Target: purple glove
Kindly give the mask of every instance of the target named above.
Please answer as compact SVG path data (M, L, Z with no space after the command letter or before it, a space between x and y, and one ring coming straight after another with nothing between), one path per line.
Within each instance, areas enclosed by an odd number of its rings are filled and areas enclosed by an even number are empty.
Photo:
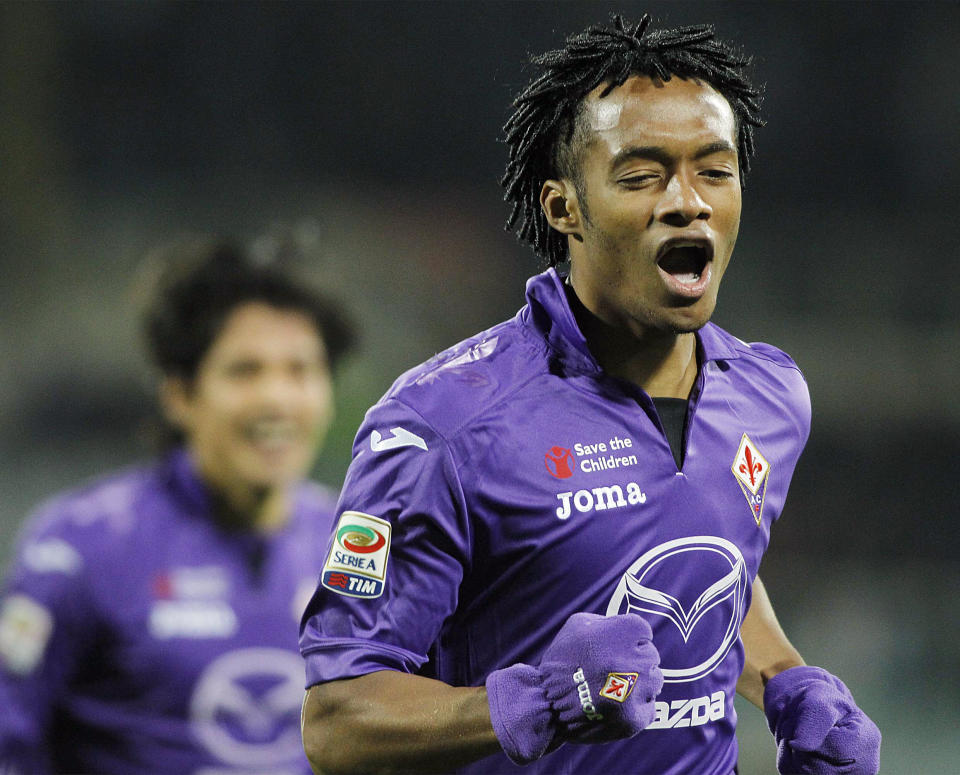
M784 671L769 679L764 692L764 709L768 724L778 743L778 773L794 775L875 775L879 772L880 731L874 722L858 708L850 692L841 680L819 667L798 666Z
M544 653L537 668L521 663L490 673L486 682L491 718L496 735L508 757L517 764L529 763L566 742L595 743L630 737L648 725L654 718L654 699L663 686L658 653L652 642L652 631L647 621L634 613L607 617L589 613L576 613L568 619Z

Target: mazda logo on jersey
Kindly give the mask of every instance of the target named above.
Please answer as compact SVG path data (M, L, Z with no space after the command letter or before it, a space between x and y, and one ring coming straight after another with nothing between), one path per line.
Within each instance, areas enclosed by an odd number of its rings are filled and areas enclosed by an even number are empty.
M300 655L292 651L273 648L246 648L225 653L209 664L196 683L190 705L191 724L194 735L219 761L249 771L280 773L296 769L303 756L299 723L300 708L303 696L303 664Z
M749 580L744 559L737 546L725 539L712 536L693 536L668 541L653 548L636 560L623 575L610 601L606 612L608 616L630 612L645 615L654 627L654 642L661 654L661 668L666 684L694 681L710 673L722 662L737 639L745 613L745 597Z
M573 467L576 461L570 449L557 446L552 446L545 454L544 458L547 471L554 477L560 479L565 479L573 476Z

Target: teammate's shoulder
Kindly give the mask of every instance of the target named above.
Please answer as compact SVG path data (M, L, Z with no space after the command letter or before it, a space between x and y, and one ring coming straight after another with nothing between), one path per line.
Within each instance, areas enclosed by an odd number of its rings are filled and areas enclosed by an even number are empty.
M33 538L64 533L76 533L91 532L107 537L128 532L136 523L139 503L158 475L157 464L141 464L130 466L93 479L78 486L61 492L42 502L27 521L26 535Z
M123 547L137 540L132 529L137 522L139 494L153 473L150 466L136 466L116 471L50 497L38 505L21 526L16 544L16 566L24 573L75 576L94 567L109 567Z
M452 431L526 382L534 372L531 368L531 345L520 329L517 319L513 318L456 344L399 377L377 405L399 402L444 434Z

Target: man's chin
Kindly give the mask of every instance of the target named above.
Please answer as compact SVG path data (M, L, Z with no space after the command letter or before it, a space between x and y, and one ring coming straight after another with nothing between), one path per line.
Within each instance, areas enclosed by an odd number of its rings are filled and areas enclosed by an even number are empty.
M706 299L700 299L695 305L669 310L665 316L666 328L676 335L682 334L693 333L703 328L710 320L715 307L714 303L705 304Z
M679 319L673 318L666 320L663 328L672 334L678 335L694 333L700 330L709 322L710 315L699 317L689 317L685 316Z
M243 478L246 488L251 492L266 496L272 492L290 487L306 475L301 465L262 465L252 467L246 471Z

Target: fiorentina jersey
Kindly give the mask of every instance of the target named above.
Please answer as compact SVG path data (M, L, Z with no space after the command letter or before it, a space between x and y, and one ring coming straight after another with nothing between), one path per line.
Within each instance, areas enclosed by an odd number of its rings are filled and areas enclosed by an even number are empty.
M48 503L28 523L0 598L0 773L150 773L210 775L300 775L310 772L300 739L299 712L303 694L303 662L297 650L297 621L316 584L333 515L334 498L317 484L305 483L295 491L292 517L286 526L270 536L220 528L211 520L207 494L184 451L151 466L131 469Z
M738 631L751 602L751 586L809 430L809 399L804 379L792 360L771 345L744 343L710 323L697 333L699 373L689 400L683 467L678 468L651 398L633 384L606 375L593 358L568 306L561 277L552 269L528 281L526 305L516 317L457 346L402 376L368 413L357 436L319 586L304 615L300 644L307 663L308 685L387 669L427 675L456 686L481 686L490 672L520 662L535 665L565 621L575 612L638 613L651 624L665 680L652 725L631 739L599 745L566 745L523 769L536 773L630 773L634 775L730 775L737 762L733 697L745 660ZM462 768L463 773L514 773L517 769L502 752Z

